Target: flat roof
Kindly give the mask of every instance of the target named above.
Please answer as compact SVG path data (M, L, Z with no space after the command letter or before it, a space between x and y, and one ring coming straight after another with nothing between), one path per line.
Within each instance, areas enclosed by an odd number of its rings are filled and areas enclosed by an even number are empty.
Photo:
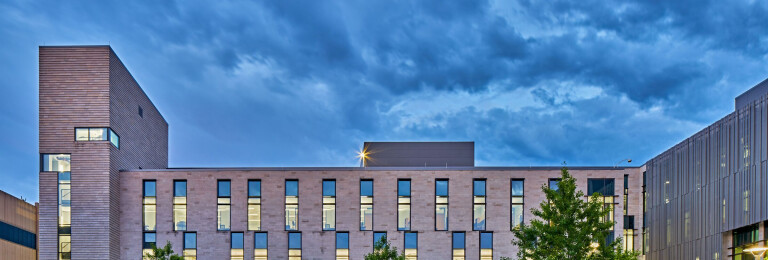
M563 168L559 166L535 166L525 167L517 166L513 167L505 166L489 166L487 167L226 167L222 168L210 167L187 167L160 169L141 169L121 170L121 172L162 172L209 171L505 171L518 170L516 171L535 170L559 170ZM642 166L631 167L625 166L621 167L603 166L574 166L572 167L566 167L570 170L614 170L637 169Z

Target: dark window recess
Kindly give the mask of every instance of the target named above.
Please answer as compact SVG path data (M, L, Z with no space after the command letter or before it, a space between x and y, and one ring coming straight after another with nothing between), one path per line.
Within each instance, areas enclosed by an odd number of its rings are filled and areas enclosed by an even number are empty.
M143 118L143 109L140 105L138 108L138 113L141 118Z
M749 226L740 228L733 231L733 247L738 247L746 244L750 244L759 241L759 229L757 224Z
M592 194L597 193L603 196L615 196L614 185L614 179L588 179L588 193L587 195L591 196Z
M6 240L32 249L36 249L36 235L30 232L0 221L0 239Z
M633 215L627 215L625 216L624 217L624 229L635 229L634 224L635 219Z

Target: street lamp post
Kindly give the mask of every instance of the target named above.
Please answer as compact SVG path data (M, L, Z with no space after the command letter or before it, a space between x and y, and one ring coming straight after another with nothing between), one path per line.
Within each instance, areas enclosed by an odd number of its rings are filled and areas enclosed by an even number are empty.
M744 252L748 252L755 256L755 259L759 260L763 259L763 256L768 248L761 246L757 246L749 248L748 248L744 250Z
M631 163L632 161L632 159L626 158L628 159L624 159L618 162L614 165L614 168L617 168L620 163L621 165L621 163L626 161L627 163Z

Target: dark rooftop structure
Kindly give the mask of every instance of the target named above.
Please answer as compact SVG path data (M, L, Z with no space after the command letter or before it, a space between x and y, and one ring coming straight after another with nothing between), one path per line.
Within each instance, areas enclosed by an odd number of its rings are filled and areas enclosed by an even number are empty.
M474 142L364 142L364 151L368 154L365 163L366 167L474 167Z

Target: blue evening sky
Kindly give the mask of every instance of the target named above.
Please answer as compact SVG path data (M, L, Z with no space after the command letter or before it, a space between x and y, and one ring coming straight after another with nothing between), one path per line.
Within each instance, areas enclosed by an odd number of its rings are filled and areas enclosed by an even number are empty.
M364 141L415 141L472 140L476 142L476 165L486 166L573 165L611 165L624 158L633 158L635 167L732 111L735 97L768 76L768 2L751 0L710 0L642 1L634 0L352 1L41 1L4 0L0 5L0 189L36 202L38 173L38 45L111 45L170 124L170 167L269 166L357 166L355 154Z

